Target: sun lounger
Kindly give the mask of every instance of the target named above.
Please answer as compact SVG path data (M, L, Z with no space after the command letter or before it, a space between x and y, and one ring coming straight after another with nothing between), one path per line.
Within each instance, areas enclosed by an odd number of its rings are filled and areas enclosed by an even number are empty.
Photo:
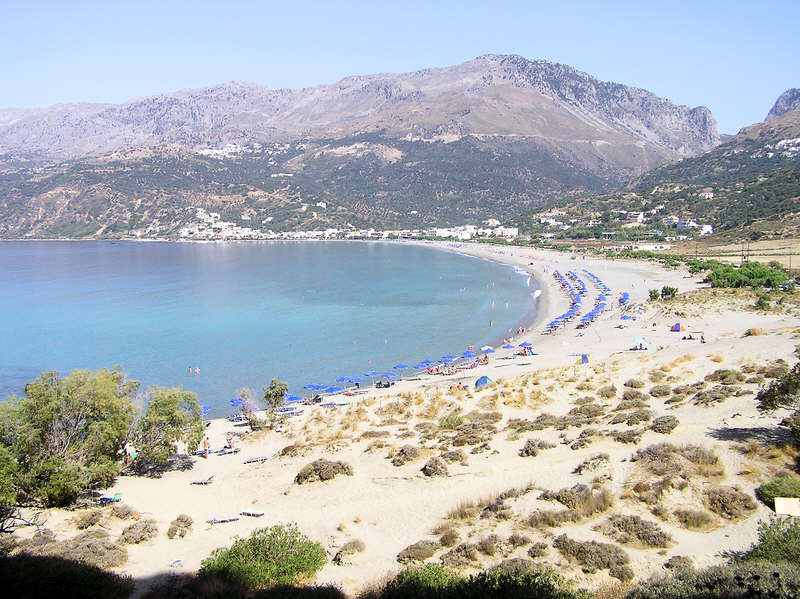
M239 516L217 517L212 515L208 522L213 525L214 524L231 522L239 520Z
M101 497L99 500L101 505L105 505L111 503L121 502L122 498L122 493L117 493L110 497L108 496Z
M224 448L214 452L218 455L230 455L234 454L239 453L240 449L238 448L231 449L229 448Z
M261 463L268 460L268 456L257 456L259 457L255 457L244 460L244 464L259 463Z
M240 511L241 515L252 517L260 517L264 515L264 512L259 510L242 510L244 511Z
M205 479L194 480L189 484L196 485L207 485L212 483L213 481L214 475L211 475L209 478Z
M226 419L230 422L242 422L247 420L247 418L243 415L238 415L234 416L230 416Z

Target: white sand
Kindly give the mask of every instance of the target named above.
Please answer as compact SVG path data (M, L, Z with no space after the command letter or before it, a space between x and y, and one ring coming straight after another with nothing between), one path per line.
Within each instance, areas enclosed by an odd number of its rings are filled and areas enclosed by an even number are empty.
M196 459L192 470L169 472L159 479L121 477L108 493L121 492L125 502L157 522L161 533L155 540L129 548L130 561L120 570L142 578L164 573L195 571L214 548L229 545L234 535L245 536L254 529L284 522L297 522L302 531L325 546L331 557L348 538L363 540L367 550L350 558L351 563L340 566L327 562L316 581L337 584L350 593L402 567L395 561L399 551L418 540L435 538L430 532L461 499L476 499L533 481L540 488L558 489L593 477L570 474L578 463L600 451L611 455L611 489L619 496L634 466L626 460L637 448L602 436L586 449L575 451L562 444L531 459L516 455L527 436L560 442L559 432L549 429L510 440L502 428L509 417L534 418L541 410L562 416L572 407L571 400L587 393L570 384L541 375L541 389L550 401L539 408L498 406L505 417L487 452L469 456L469 466L449 465L450 477L430 479L420 473L424 458L395 468L386 457L387 449L364 453L371 439L348 442L367 430L379 429L375 410L391 401L387 397L439 387L444 389L444 400L458 401L466 414L494 390L475 394L474 398L455 399L446 389L457 380L470 384L482 374L507 381L546 368L568 366L577 379L589 374L614 381L618 388L632 375L647 380L647 371L687 354L694 356L674 372L692 383L717 368L791 357L796 341L788 331L800 324L795 317L709 309L701 317L680 318L697 337L702 330L708 343L680 340L681 334L670 333L667 327L679 318L646 304L645 313L624 329L614 328L622 321L616 306L579 335L573 324L554 336L542 336L538 325L567 310L567 300L543 268L595 272L617 294L628 290L634 303L645 303L649 289L672 285L683 291L698 288L698 281L682 271L666 271L652 264L598 259L570 260L568 255L525 248L440 244L450 249L527 268L542 286L538 323L524 335L539 355L503 360L512 351L498 349L490 365L449 377L426 376L416 381L401 381L389 390L376 390L348 399L367 410L355 432L339 432L347 408L305 407L304 416L292 421L287 433L268 432L240 443L240 454ZM650 404L656 415L674 414L681 424L669 437L646 431L640 445L692 442L718 449L724 458L728 483L752 490L753 481L740 476L741 454L725 451L729 444L710 435L718 427L774 426L780 415L764 417L755 412L753 395L744 395L709 408L685 404L671 410L657 397ZM755 514L740 522L726 525L722 521L710 532L693 532L663 523L676 542L663 556L654 550L628 549L638 576L654 571L671 555L690 555L700 564L712 563L720 550L745 548L752 541L757 520L768 512L760 505ZM356 475L299 486L292 481L302 466L319 457L350 462ZM302 424L319 412L321 432L341 442L310 447L306 455L280 459L275 453L295 441ZM186 539L168 540L165 534L170 521L183 512L196 521ZM69 512L53 511L47 524L61 537L76 533ZM597 520L565 528L572 538L612 541L591 528ZM209 517L234 515L245 509L264 510L265 516L210 526ZM213 447L222 447L227 430L245 430L218 419L208 428ZM615 510L651 517L644 506L623 500ZM390 427L393 445L420 444L416 436L397 440L402 425ZM648 352L625 352L640 335L652 343ZM578 353L589 353L595 361L591 366L572 366ZM126 523L108 517L104 525L115 535ZM566 564L553 548L545 561L560 568ZM761 327L767 335L741 338L749 327ZM586 279L589 292L584 301L590 306L598 290ZM270 456L263 464L244 465L245 458ZM213 485L193 486L190 481L213 476ZM589 579L574 573L585 584L597 584L605 575ZM170 569L168 563L180 558L184 566ZM581 429L571 429L566 436L576 438ZM542 540L536 530L527 532L537 540ZM722 356L722 364L711 360L712 355ZM515 509L527 508L523 501Z

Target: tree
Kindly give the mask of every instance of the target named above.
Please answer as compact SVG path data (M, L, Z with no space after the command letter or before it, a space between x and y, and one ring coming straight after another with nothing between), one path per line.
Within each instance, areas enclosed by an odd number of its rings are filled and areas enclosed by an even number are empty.
M269 387L264 387L263 401L267 404L269 410L275 410L280 407L285 403L285 397L288 390L288 386L285 382L281 382L274 378L273 378L270 383Z
M656 301L659 299L660 295L658 289L650 289L649 292L649 297L650 301Z
M781 423L791 429L796 440L800 443L800 361L795 366L780 377L774 380L757 394L756 398L758 411L767 412L782 408L794 410L793 414Z
M677 288L669 286L664 286L661 290L661 298L665 300L672 299L676 296L678 291Z
M156 387L151 390L151 398L143 415L136 425L133 438L142 459L162 463L166 461L171 453L176 453L178 442L185 442L188 452L195 452L203 437L202 412L195 393L175 388L164 388Z

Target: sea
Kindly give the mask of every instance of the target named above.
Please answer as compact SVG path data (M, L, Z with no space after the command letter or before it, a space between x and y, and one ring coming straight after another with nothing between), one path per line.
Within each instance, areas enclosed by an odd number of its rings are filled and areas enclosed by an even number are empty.
M211 417L231 414L230 400L244 387L257 397L273 377L288 383L290 394L309 395L304 385L348 386L336 381L340 377L364 378L364 384L417 375L413 365L497 343L534 319L536 282L524 273L504 265L430 247L397 242L240 242L194 243L89 241L83 242L29 241L0 243L0 398L19 393L43 371L93 370L117 365L145 389L151 386L178 387L195 392Z

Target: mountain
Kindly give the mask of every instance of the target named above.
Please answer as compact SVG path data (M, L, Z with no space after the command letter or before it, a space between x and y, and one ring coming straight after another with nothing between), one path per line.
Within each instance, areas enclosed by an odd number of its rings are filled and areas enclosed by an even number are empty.
M769 121L788 113L800 109L800 88L793 88L788 90L787 90L780 95L764 120Z
M708 150L720 142L715 122L707 108L677 106L642 89L601 81L565 65L513 56L486 55L456 66L407 73L347 77L337 83L296 90L272 90L259 85L237 82L135 100L121 104L66 104L46 108L0 110L0 236L175 235L179 227L192 222L197 207L213 209L232 222L280 229L354 225L413 226L462 222L491 216L512 217L552 198L609 190L658 165Z

